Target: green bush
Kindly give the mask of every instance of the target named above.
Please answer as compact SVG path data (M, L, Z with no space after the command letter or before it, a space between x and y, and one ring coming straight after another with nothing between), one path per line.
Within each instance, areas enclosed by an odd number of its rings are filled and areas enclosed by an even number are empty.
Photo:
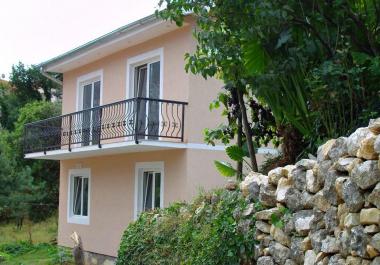
M139 264L198 264L202 265L215 264L252 264L255 243L254 236L254 218L241 216L248 203L238 191L217 190L211 193L201 194L192 204L176 203L165 209L159 209L141 214L137 220L128 226L122 238L116 265Z

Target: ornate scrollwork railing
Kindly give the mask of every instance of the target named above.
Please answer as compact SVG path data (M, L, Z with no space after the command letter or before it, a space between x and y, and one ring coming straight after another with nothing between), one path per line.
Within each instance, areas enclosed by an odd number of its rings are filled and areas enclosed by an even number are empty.
M125 100L68 114L39 121L26 124L24 130L24 152L27 153L55 150L66 148L70 151L73 148L80 146L97 145L101 147L102 142L106 140L119 138L122 140L135 140L137 144L142 139L150 140L175 139L183 141L184 135L184 129L185 107L188 103L176 101L146 98L134 98Z

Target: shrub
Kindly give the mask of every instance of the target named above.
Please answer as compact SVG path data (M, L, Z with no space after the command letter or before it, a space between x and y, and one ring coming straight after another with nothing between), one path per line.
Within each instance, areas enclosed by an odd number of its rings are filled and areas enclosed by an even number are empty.
M253 217L245 217L241 215L248 203L238 191L217 190L211 193L201 194L192 204L176 203L165 209L159 209L141 214L137 220L128 226L122 238L117 260L117 265L138 264L200 264L204 265L213 264L252 264L255 240L254 241Z

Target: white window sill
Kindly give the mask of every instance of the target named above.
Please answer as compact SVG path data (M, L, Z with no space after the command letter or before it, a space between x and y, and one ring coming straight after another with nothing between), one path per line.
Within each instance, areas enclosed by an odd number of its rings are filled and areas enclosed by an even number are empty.
M74 216L69 216L67 222L69 223L85 225L89 225L90 224L89 219L89 217L87 216L78 216L72 215Z

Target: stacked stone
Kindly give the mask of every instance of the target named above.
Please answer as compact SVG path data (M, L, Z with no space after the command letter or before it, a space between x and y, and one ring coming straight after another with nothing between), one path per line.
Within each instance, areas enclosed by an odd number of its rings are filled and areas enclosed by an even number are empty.
M241 193L251 201L258 200L265 209L260 211L254 211L251 204L249 208L256 221L256 238L259 243L256 248L255 254L258 265L269 264L283 264L287 265L300 264L346 264L350 265L363 264L380 265L380 119L371 120L368 127L358 129L348 137L342 137L328 141L318 149L317 158L313 159L304 159L293 165L275 169L269 172L268 176L252 172L240 183ZM271 224L274 215L281 216L280 207L290 208L291 214L283 217L283 226Z

